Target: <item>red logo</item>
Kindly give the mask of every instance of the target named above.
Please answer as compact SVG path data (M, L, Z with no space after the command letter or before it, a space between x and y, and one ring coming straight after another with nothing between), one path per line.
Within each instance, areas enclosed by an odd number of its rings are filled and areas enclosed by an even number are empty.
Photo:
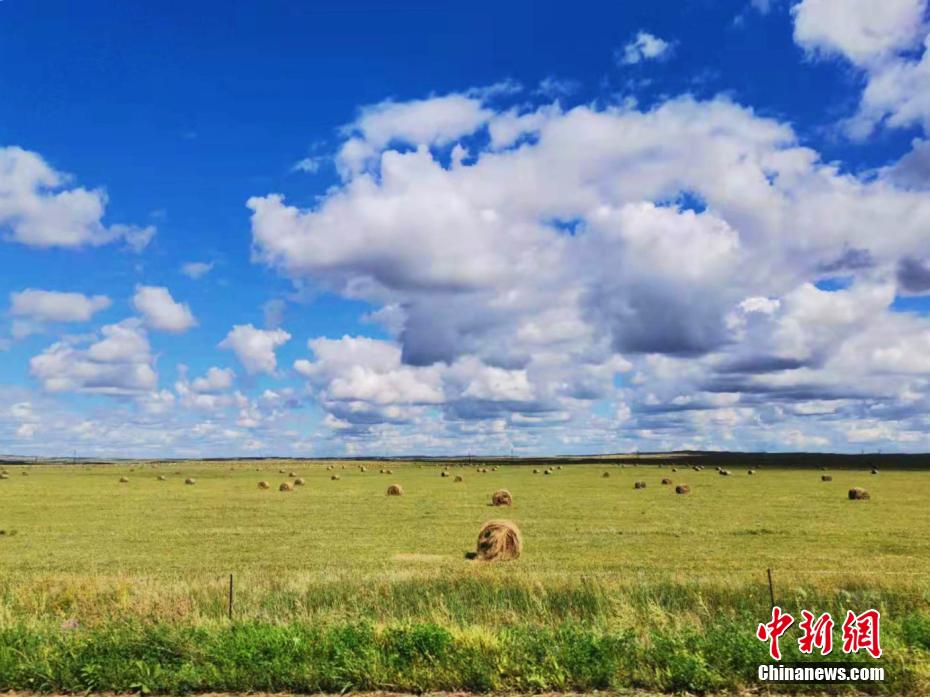
M882 657L882 649L880 643L880 614L877 610L871 609L857 615L852 611L848 611L842 626L842 651L848 655L865 649L875 659ZM812 654L816 648L821 655L825 656L831 653L833 648L833 634L835 623L830 613L823 613L818 617L810 610L801 610L802 620L797 624L802 633L798 641L799 651L804 654ZM794 622L794 617L776 606L772 608L772 621L758 625L756 635L759 640L769 642L769 653L774 660L781 660L779 640Z

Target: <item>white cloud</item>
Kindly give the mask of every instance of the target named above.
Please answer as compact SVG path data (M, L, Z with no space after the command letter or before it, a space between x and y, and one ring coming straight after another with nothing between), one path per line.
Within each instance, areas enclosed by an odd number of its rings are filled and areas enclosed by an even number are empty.
M483 107L481 97L459 94L450 94L445 96L404 102L388 101L363 109L357 120L344 129L349 136L341 148L337 157L337 166L346 176L362 170L381 149L393 142L399 142L414 145L442 145L474 131L487 121L492 112Z
M155 234L155 227L142 228L126 225L105 226L102 222L107 201L106 193L100 189L89 190L81 187L66 188L71 178L53 169L40 155L14 146L0 148L0 231L7 240L38 248L98 246L122 239L135 251L141 251Z
M194 391L200 393L216 393L225 391L231 388L235 375L234 371L230 369L222 369L215 367L210 367L204 376L197 378L192 382L191 386Z
M78 392L120 395L150 392L156 388L157 376L147 337L137 320L126 320L120 323L104 326L101 330L102 337L95 337L88 346L81 348L79 344L87 342L59 341L30 360L30 373L39 381L47 392Z
M842 172L799 143L790 126L724 100L677 98L644 112L629 105L562 109L555 105L497 109L481 120L492 136L485 147L468 140L469 154L446 161L426 147L394 149L389 138L370 155L371 170L358 170L309 209L298 209L276 194L251 199L254 258L303 284L374 305L368 317L384 325L396 340L385 342L356 338L311 341L314 358L298 361L294 369L306 377L342 437L385 447L409 446L428 436L436 448L478 428L489 447L531 442L543 430L552 441L620 448L646 433L657 447L710 447L747 441L769 448L780 435L813 446L846 442L842 429L801 421L791 404L837 402L836 425L856 414L881 411L889 418L915 419L930 407L930 382L920 376L928 319L890 310L897 291L921 285L930 215L930 195L896 186L891 176L859 177ZM843 275L848 286L831 292L813 285L827 275ZM597 403L612 404L602 413L624 414L622 421L591 413ZM454 139L447 144L453 153L465 147ZM901 274L901 259L912 259Z
M182 333L197 325L197 323L187 303L178 303L172 297L168 289L164 287L148 286L136 286L132 302L133 307L140 313L147 326L156 330L174 333Z
M203 277L211 271L214 266L214 262L186 262L181 267L181 273L192 279L197 280Z
M893 128L920 127L930 134L930 36L926 17L928 0L804 0L792 8L795 24L794 36L797 43L814 55L843 57L865 73L866 84L857 113L845 122L846 131L854 138L865 138L880 124Z
M669 57L673 50L672 44L646 31L640 31L632 40L623 47L622 51L618 53L617 60L624 65L631 65L650 60L660 60Z
M32 321L41 323L64 322L85 322L91 319L94 314L111 306L111 300L105 295L88 296L80 293L51 291L36 289L27 289L22 291L10 293L10 314L16 317L22 317Z
M857 65L868 65L915 45L919 40L926 0L803 0L791 8L795 23L794 36L796 42L809 51L841 55Z
M245 325L235 325L219 345L222 348L232 350L248 374L264 373L273 374L277 366L275 350L289 340L292 336L282 329L266 330L257 329L251 324Z

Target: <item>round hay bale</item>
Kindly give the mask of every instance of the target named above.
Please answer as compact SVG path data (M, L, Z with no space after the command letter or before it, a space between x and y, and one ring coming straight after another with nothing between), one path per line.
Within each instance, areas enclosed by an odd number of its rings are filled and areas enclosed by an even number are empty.
M289 492L293 490L293 486L288 482L282 482L279 487L279 491L282 492Z
M539 469L535 468L532 471L533 474L537 474L541 471Z
M127 477L123 476L121 476L119 480L119 483L128 483L129 481L129 479Z
M194 485L197 481L193 478L189 478L184 479L186 480L184 481L185 485Z
M508 490L503 489L495 491L492 495L491 500L492 506L510 506L513 502L512 496Z
M690 494L690 487L687 485L677 485L675 488L675 493L681 495L685 495Z
M678 471L676 467L675 469L674 467L670 470L674 473Z
M21 472L22 476L29 476L29 473L25 470Z
M9 479L9 475L6 473L0 473L0 479Z
M450 473L447 471L443 470L440 475L441 477L445 478L450 476Z
M660 481L662 485L671 485L673 481L669 478L664 478Z
M731 472L728 470L721 469L720 471L719 469L719 474L722 476L731 476Z
M755 473L755 471L751 469L747 471L748 476L749 475L754 475Z
M296 473L292 471L293 472L289 472L288 477L292 478L296 478L297 476L297 474Z
M560 465L558 465L556 469L561 470L564 468Z
M296 486L301 486L305 485L305 480L299 477L294 480L293 484Z
M334 466L330 464L325 468L328 470L333 470L334 468Z
M398 484L391 484L387 489L387 496L403 496L404 492L403 488Z
M848 490L848 498L851 500L870 500L870 495L864 488L855 487Z
M456 475L454 479L454 482L457 483L462 483L464 480L463 476L459 475Z
M646 482L642 481L638 481L634 483L634 489L642 489L646 488Z
M394 472L390 469L386 469L385 472L385 474L390 475L394 474L392 473Z
M331 481L336 481L340 480L340 476L335 474L334 473L331 477Z
M552 471L548 469L545 469L543 472L544 475L548 475L552 474Z
M159 475L157 478L158 481L166 481L166 477L163 475Z
M603 478L608 478L610 477L610 473L605 471L602 475Z
M282 469L279 469L279 473L282 474L286 474L286 470ZM179 474L177 471L176 474Z
M521 555L523 545L522 536L518 528L513 522L502 520L496 520L485 523L478 535L475 559L488 562L497 561L508 561L517 559Z
M360 472L367 472L367 468L363 466L360 467Z
M871 474L873 475L877 475L879 473L878 469L873 467L871 470Z
M821 477L821 481L824 482L829 482L833 480L832 476L828 475L822 475Z
M263 480L258 483L258 488L263 490L267 490L271 488L270 483L266 481Z

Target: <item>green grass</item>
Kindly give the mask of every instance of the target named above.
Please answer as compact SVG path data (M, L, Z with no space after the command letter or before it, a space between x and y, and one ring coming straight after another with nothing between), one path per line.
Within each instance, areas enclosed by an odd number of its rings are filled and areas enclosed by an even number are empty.
M337 482L321 463L237 463L115 466L74 466L6 467L11 476L0 485L0 582L0 688L80 691L105 689L174 692L217 690L468 689L477 691L599 689L720 690L754 686L754 670L767 654L752 632L770 612L765 570L774 568L778 601L790 610L881 609L889 681L877 689L906 693L930 690L930 508L927 494L930 472L831 470L834 482L822 483L819 470L764 468L753 477L731 463L732 477L685 467L569 465L549 476L531 473L534 466L502 465L498 472L476 473L473 467L455 468L466 480L458 485L432 465L370 463L367 473L336 463ZM482 522L495 517L514 519L525 535L524 556L514 563L484 566L465 559ZM308 484L291 493L278 493L279 468L298 473ZM487 505L496 488L509 488L516 503L505 511ZM228 574L236 576L235 621L225 620ZM691 486L691 496L679 496L659 482L664 475ZM868 487L872 501L847 501L850 486ZM387 485L403 484L405 497L385 497ZM75 619L80 628L63 631L61 622ZM262 478L273 483L271 492L256 488ZM635 480L647 481L647 489L634 491Z

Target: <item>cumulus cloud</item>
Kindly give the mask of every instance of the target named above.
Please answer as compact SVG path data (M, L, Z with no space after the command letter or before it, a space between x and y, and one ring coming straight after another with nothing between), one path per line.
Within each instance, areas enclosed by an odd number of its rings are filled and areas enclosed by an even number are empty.
M856 138L865 138L880 124L894 128L918 126L930 132L930 36L926 17L928 0L804 0L793 7L795 41L814 56L837 56L847 60L865 73L866 84L857 113L847 121L846 127L850 135Z
M803 0L792 8L794 19L794 38L797 43L810 51L841 55L858 65L868 65L915 44L922 26L925 0Z
M299 209L277 194L250 198L254 259L301 283L374 305L368 316L391 332L390 342L347 337L310 341L314 357L294 364L324 405L332 428L382 445L428 433L436 443L479 429L485 442L519 444L541 430L569 444L579 437L620 448L628 437L671 447L724 445L752 433L754 443L781 436L816 445L825 433L796 422L795 403L836 402L835 421L868 412L917 419L927 406L927 385L919 375L927 319L893 312L894 295L916 287L913 263L900 274L901 259L924 259L930 200L924 191L898 185L890 176L859 177L841 172L799 142L790 126L718 97L704 102L683 96L644 111L628 106L562 108L555 104L492 108L444 143L454 156L447 160L429 148L380 137L367 162L310 209ZM843 274L844 282L832 290L816 285L829 274ZM592 413L594 403L623 420ZM471 137L486 132L485 146Z
M69 322L85 322L90 320L94 314L111 306L111 300L105 295L88 296L80 293L51 291L36 289L28 289L10 294L10 314L40 323Z
M617 61L624 65L633 65L644 61L665 59L671 55L673 48L672 44L646 31L640 31L632 40L623 47L622 51L618 52Z
M186 262L181 267L181 273L194 280L197 280L203 277L211 271L214 266L214 262Z
M119 224L107 226L102 223L108 197L103 190L69 186L72 180L69 176L55 170L38 154L13 146L0 148L0 231L7 240L38 248L98 246L122 239L134 251L141 251L155 235L155 227L140 227Z
M348 136L337 155L337 167L345 174L353 174L359 171L386 146L392 143L400 143L412 145L441 145L452 141L461 136L472 132L487 121L492 113L483 106L480 96L453 93L445 96L404 102L386 101L362 110L357 120L343 129Z
M291 339L291 335L283 329L263 330L255 328L251 323L246 325L235 325L223 341L219 344L220 348L232 350L248 374L262 373L273 374L277 366L275 350Z
M136 287L135 293L132 299L132 306L139 312L147 326L155 330L173 333L182 333L197 325L197 323L187 303L180 303L175 301L166 287L140 286Z
M215 393L224 391L231 388L235 375L234 371L230 369L223 369L215 367L210 367L204 376L195 379L192 383L192 388L195 392L202 393Z
M157 387L157 376L146 333L137 320L126 320L117 324L104 326L100 331L100 335L91 339L89 345L83 346L88 341L74 340L64 340L54 344L30 360L30 374L38 380L47 392L76 392L118 395L130 395L149 392Z

